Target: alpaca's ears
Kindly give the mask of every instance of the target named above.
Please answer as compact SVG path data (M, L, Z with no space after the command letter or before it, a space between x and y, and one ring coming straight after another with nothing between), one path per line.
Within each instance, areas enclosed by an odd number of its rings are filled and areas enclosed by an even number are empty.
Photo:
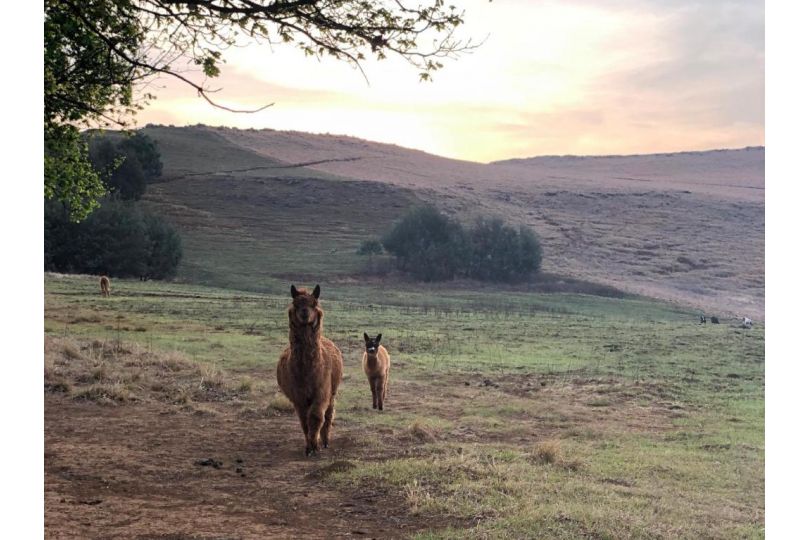
M382 334L380 334L382 333L378 334L376 338L376 342L377 344L381 342Z
M296 287L295 288L294 283L291 287L290 292L291 290L291 296L293 299L297 297L300 294Z
M314 298L318 299L320 295L320 287L318 283L315 288L312 294L314 297Z
M366 342L370 341L370 338L367 333L364 333L363 335Z

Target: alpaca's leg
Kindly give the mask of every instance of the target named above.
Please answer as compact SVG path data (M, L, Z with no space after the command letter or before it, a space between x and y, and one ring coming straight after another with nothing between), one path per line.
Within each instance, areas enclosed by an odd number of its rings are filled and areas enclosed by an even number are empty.
M376 379L376 392L377 398L378 410L383 411L384 391L384 382L381 376Z
M307 425L307 409L295 407L295 410L298 416L304 436L306 437L308 432Z
M376 409L378 405L378 400L377 393L376 382L374 378L369 378L369 381L371 389L373 404L373 408Z
M324 422L320 432L321 440L324 448L328 448L330 440L330 434L333 422L334 414L334 399L332 399L325 413Z
M324 411L319 404L314 404L309 408L307 420L308 425L306 455L314 455L318 449L318 439L320 431L324 423Z

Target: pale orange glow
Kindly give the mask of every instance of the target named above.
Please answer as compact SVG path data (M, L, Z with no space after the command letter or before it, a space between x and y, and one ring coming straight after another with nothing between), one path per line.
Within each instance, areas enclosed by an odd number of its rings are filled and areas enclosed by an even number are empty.
M447 63L431 83L419 83L414 69L395 58L365 65L370 84L351 66L329 59L309 60L293 48L252 46L229 51L223 74L213 85L224 89L216 95L223 104L250 109L273 101L276 105L260 113L245 116L216 109L195 96L191 89L173 81L159 81L158 100L138 116L138 123L203 124L343 134L415 148L444 156L481 161L546 154L623 154L759 145L764 143L764 101L763 2L734 1L720 8L707 1L680 5L652 0L613 0L601 2L468 2L464 33L487 40L473 53Z

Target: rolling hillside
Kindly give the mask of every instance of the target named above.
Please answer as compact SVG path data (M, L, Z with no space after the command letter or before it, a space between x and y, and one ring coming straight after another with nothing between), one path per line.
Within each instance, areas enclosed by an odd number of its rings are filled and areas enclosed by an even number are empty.
M764 148L634 156L598 157L543 157L484 164L448 159L414 150L347 137L266 130L240 130L199 126L184 128L150 126L144 131L158 142L165 164L163 182L150 186L145 201L177 224L185 240L185 256L179 277L194 282L259 290L278 279L357 281L366 261L353 253L359 241L382 232L411 205L427 200L467 221L480 214L496 214L534 228L544 241L546 271L619 287L630 292L676 301L721 315L764 317Z

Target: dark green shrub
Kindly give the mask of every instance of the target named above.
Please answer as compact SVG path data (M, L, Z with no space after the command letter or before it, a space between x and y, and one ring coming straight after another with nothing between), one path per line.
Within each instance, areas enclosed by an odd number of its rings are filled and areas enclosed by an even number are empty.
M57 201L45 201L45 270L73 273L105 274L117 277L136 277L147 276L158 279L173 277L182 256L182 248L180 238L172 226L160 218L145 211L132 202L112 199L103 201L102 205L85 220L78 223L72 222L64 205Z
M395 256L400 269L423 281L436 281L447 280L463 274L468 266L469 254L469 244L464 230L459 224L429 205L414 209L397 222L383 238L382 243L387 251Z
M542 257L541 244L532 230L524 226L517 229L506 224L500 218L481 218L468 230L433 207L423 206L414 209L394 225L382 239L385 249L396 257L398 268L424 281L437 281L466 276L486 281L509 282L529 279L539 271Z
M470 230L469 235L471 250L469 277L486 281L510 282L524 280L539 271L542 253L539 242L533 231L523 225L519 230L511 227L498 218L480 218Z

